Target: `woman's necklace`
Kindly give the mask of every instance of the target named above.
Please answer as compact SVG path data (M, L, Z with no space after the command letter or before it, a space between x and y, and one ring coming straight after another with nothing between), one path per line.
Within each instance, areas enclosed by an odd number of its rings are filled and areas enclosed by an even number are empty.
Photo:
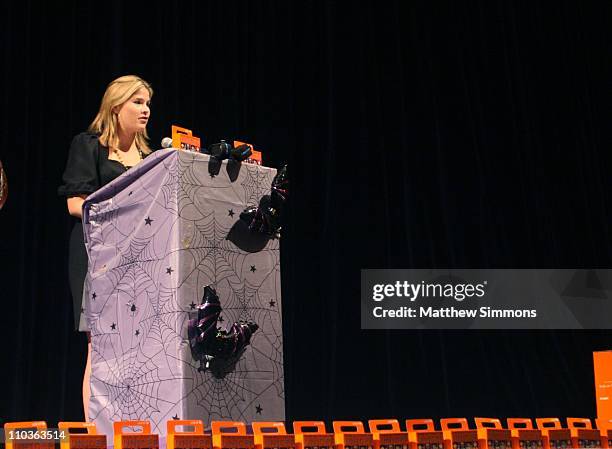
M129 168L124 161L121 155L121 151L117 149L113 150L118 162L122 164L127 171ZM141 162L144 158L144 156L140 148L137 148L140 160Z

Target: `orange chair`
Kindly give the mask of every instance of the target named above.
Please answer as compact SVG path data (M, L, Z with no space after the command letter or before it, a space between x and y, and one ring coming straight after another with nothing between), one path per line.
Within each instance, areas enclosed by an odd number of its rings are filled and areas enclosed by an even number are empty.
M290 449L296 449L296 444L294 435L288 435L285 426L283 422L252 422L252 425L254 436L255 449L283 448Z
M511 431L503 428L499 419L495 418L483 418L477 417L474 418L477 430L479 445L482 449L488 449L494 446L498 448L502 448L504 447L510 449L512 446L512 440Z
M434 424L432 419L407 419L405 422L409 437L409 449L418 449L424 445L429 444L431 449L443 449L444 441L443 432L435 430Z
M335 445L336 449L350 449L357 448L361 449L366 448L374 449L374 440L372 434L365 431L362 421L333 421L333 426L335 441Z
M374 447L378 449L408 449L409 442L408 437L408 432L401 431L399 423L397 419L377 419L368 421L368 426L374 440Z
M169 420L167 423L167 449L212 449L212 435L208 434L204 434L204 423L200 420ZM186 430L185 427L192 427L194 430ZM183 427L183 430L179 431L176 427Z
M474 447L478 447L478 435L476 430L470 429L466 418L445 418L440 420L441 427L443 434L444 443L446 449L451 449L455 447L469 447L468 445Z
M563 428L559 419L557 418L536 418L536 424L539 430L541 430L545 439L544 449L555 449L565 447L571 447L571 433L569 429Z
M58 422L58 430L65 432L65 438L60 439L60 449L106 449L107 445L107 439L106 435L98 434L97 429L94 423L78 422ZM83 432L76 433L72 431L78 429L85 431Z
M47 431L47 425L45 421L31 421L29 422L8 422L4 424L5 438L5 449L27 449L31 448L42 449L54 449L54 441L50 440L44 442L39 439L33 441L28 439L27 440L29 431L36 432Z
M327 433L324 422L320 421L295 421L293 424L293 430L295 437L296 449L310 449L314 448L323 449L333 449L335 444L334 433Z
M244 422L234 421L212 421L211 425L212 429L212 433L213 449L255 449L253 435L248 435L246 431L246 426Z
M599 430L593 429L590 419L586 418L573 418L567 417L567 425L571 433L572 447L584 447L595 448L604 446L605 440Z
M546 439L543 434L539 429L534 429L532 420L528 418L507 418L507 426L511 431L512 443L514 449L519 449L525 447L544 447L545 441Z
M612 418L606 419L597 418L596 421L597 428L599 429L604 439L604 443L604 447L612 448Z
M149 421L141 420L126 420L126 421L113 422L114 440L114 449L159 449L159 436L156 434L151 434L151 426ZM131 428L132 430L128 432L125 432L126 428ZM134 427L142 429L139 431L133 430Z
M606 418L608 419L601 418L597 418L596 421L597 428L601 430L605 430L612 429L612 418Z

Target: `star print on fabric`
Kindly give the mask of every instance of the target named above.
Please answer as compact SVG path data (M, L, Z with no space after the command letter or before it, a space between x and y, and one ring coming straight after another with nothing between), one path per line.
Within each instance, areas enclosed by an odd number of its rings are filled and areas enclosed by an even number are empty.
M131 313L132 312L135 312L136 310L137 309L135 304L132 304L130 308Z
M110 327L111 327L112 330L116 330L116 323L112 323Z
M223 322L224 320L222 316L219 316L218 320L219 322Z
M150 218L150 217L146 217L148 218L145 218L145 225L147 225L151 226L152 221L153 221L155 220Z
M135 336L139 336L140 332L141 331L137 330L135 332Z
M128 195L129 196L131 196L133 193L133 191L130 191Z
M196 308L196 304L193 302L190 304L190 308L193 310Z
M262 414L262 410L263 410L260 404L259 403L256 407L256 413L258 414Z
M255 272L256 270L256 269L255 265L251 265L250 270L251 272Z
M275 302L274 300L270 300L269 303L270 307L275 307Z
M179 418L178 414L176 414L171 418L174 420L179 420Z
M235 215L235 212L231 209L229 209L228 214L231 218L232 217Z
M97 294L95 292L92 294L92 298L95 302L96 297L97 299Z
M171 274L174 270L170 267L169 266L166 270L167 275L168 274Z

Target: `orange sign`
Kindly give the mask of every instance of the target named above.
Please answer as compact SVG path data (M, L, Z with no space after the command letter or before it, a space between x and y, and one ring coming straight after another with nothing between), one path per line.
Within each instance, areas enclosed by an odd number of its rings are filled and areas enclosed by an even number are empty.
M254 145L243 142L239 141L234 141L234 146L235 148L239 146L244 144L248 145L251 149L252 153L250 157L245 160L244 162L250 163L258 165L262 165L262 154L260 151L256 151L253 146Z
M172 125L172 143L173 147L179 149L192 151L199 152L201 151L201 142L199 137L193 136L192 131L188 129L180 127L176 125Z
M597 416L599 420L608 421L612 420L612 351L593 352L596 400L597 406Z

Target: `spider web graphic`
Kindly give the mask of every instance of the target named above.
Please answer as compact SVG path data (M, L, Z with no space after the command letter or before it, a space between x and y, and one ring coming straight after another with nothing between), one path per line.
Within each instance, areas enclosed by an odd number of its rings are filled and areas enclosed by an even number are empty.
M257 360L264 360L267 368L271 368L272 382L280 395L285 390L281 381L283 377L283 360L282 329L276 327L280 322L280 312L276 305L272 306L268 301L274 301L261 297L260 292L261 286L255 287L246 282L235 284L230 283L231 289L230 296L227 300L223 313L227 316L227 322L231 323L239 320L252 321L258 324L259 328L253 336L251 346L260 356L253 358L253 364L258 365ZM273 277L278 271L272 270L269 276ZM275 297L279 295L274 293Z
M254 370L248 366L247 359L254 358L248 346L241 359L237 362L236 367L222 378L217 378L208 371L201 373L193 373L196 384L190 393L196 400L195 405L200 409L205 411L208 421L217 418L224 419L243 420L248 421L251 416L248 406L258 399L263 391L258 390L249 385L249 379L254 376L258 377L271 373L271 370Z
M237 321L251 321L256 322L261 328L261 326L254 316L255 308L253 303L257 302L258 288L250 285L247 280L243 282L237 283L229 282L230 290L230 296L225 299L223 306L223 313L229 318L226 320L232 322Z
M127 205L121 205L116 202L109 202L104 204L109 208L99 208L89 213L89 221L88 225L90 246L108 246L117 247L116 241L126 240L132 233L130 228L122 229L124 222L123 216L120 215L123 208ZM95 205L91 205L93 210ZM97 254L94 250L93 255Z
M104 336L93 345L112 348L112 356L103 362L106 368L97 371L106 374L95 384L102 385L105 392L106 406L101 410L112 419L154 419L152 414L160 412L159 401L166 402L159 393L162 383L159 373L159 361L155 361L160 351L148 358L142 351L145 347L150 351L163 342L167 345L172 341L171 334L177 335L177 331L169 327L160 316L173 310L178 310L175 294L167 289L158 290L156 281L160 266L164 258L157 255L153 237L138 237L133 232L120 233L121 237L115 244L119 254L112 259L116 265L103 276L109 281L112 292L101 305L103 309L94 315L97 323L92 323L98 333L103 332L101 319L109 300L114 300L115 312L117 324L123 331L127 326L128 334L109 336ZM120 222L107 223L109 229L116 230L127 225ZM158 344L148 345L144 342L149 334L158 336L154 340ZM133 333L135 329L143 334L139 337ZM119 235L115 232L114 237Z
M197 399L197 406L205 410L209 419L217 418L234 419L239 416L241 420L253 416L249 408L269 389L273 388L278 396L283 397L284 393L283 379L282 334L277 331L272 321L280 319L279 312L265 307L258 295L259 287L253 286L247 282L239 283L228 283L229 287L229 297L220 296L223 310L221 315L226 317L220 327L229 327L234 321L249 320L256 322L259 328L251 338L251 342L233 370L220 379L207 372L194 374L196 384L193 393ZM264 379L270 379L265 382L252 382L252 379ZM273 270L269 275L273 277L277 272Z
M132 286L128 291L140 290L144 283L155 283L153 279L158 268L158 264L162 258L156 254L152 243L153 241L151 237L141 237L134 235L128 235L116 244L119 254L115 258L115 264L107 272L107 276L115 289L122 283L125 276L129 274L130 278L124 282ZM139 281L138 287L132 282ZM144 277L147 279L140 279Z
M206 192L216 186L206 185L203 181L203 174L207 172L206 165L199 163L186 155L179 158L178 167L178 174L179 180L178 184L177 197L179 207L178 212L180 217L189 220L199 220L209 213L202 204L201 199L207 196Z
M184 327L187 317L179 304L176 293L176 290L161 286L159 291L153 292L147 292L149 300L144 313L144 318L140 319L139 326L143 332L143 345L147 344L147 339L151 339L154 343L166 347L179 344L184 340L180 333Z
M175 215L178 214L178 208L179 184L180 186L179 177L179 170L176 164L172 164L166 168L166 175L164 181L160 189L161 193L162 207L169 212Z
M105 249L112 249L112 246L105 243L111 241L115 230L114 224L118 219L120 207L113 203L108 201L98 204L92 205L89 211L89 221L87 225L88 231L88 245L90 249L90 267L93 273L105 268L102 263L99 263L97 255Z
M94 397L105 397L105 407L97 411L96 415L103 412L113 420L132 419L148 419L160 410L160 402L165 402L158 394L164 380L159 376L158 368L152 358L144 357L141 353L131 354L137 350L126 353L119 353L118 357L109 359L98 352L94 350L94 360L101 359L93 363L100 365L100 369L95 370L95 381L96 391L92 391ZM110 335L100 336L100 342L109 344ZM92 415L92 420L97 417Z
M213 212L206 210L201 219L189 221L186 227L193 229L188 249L184 250L194 259L192 271L184 278L184 288L190 285L200 292L202 287L209 284L215 284L221 302L223 322L218 323L219 327L226 328L236 321L249 319L257 323L259 328L252 337L250 344L232 369L220 378L209 371L193 372L191 380L195 385L192 394L196 399L196 409L191 412L208 419L219 418L248 420L255 417L253 402L264 401L268 390L272 389L278 398L283 398L282 330L271 322L281 319L279 311L271 311L263 306L270 299L257 297L259 290L274 291L273 297L280 299L280 291L276 294L276 287L279 283L281 273L277 271L279 248L279 240L271 240L256 256L240 249L227 237L235 219L228 222L224 208L213 207ZM221 194L217 184L219 179L232 189L232 197L239 199L245 205L258 203L261 195L270 193L270 186L275 170L264 170L243 163L238 181L231 184L224 171L211 181L205 172L193 170L184 174L182 181L191 184L201 186L206 183L206 190L201 192L190 191L191 194L205 194L214 198ZM259 286L243 281L250 273L251 263L255 263L262 270L271 270Z
M270 171L266 171L258 170L257 167L253 167L246 165L246 177L240 182L244 190L244 201L246 205L255 205L259 204L259 201L262 196L270 193L270 188L273 177Z
M118 245L119 253L117 265L107 271L104 277L111 283L111 293L98 304L91 303L93 323L90 325L94 328L99 328L95 321L99 320L105 306L111 298L120 299L126 299L131 303L135 302L140 292L157 288L154 279L157 265L160 261L153 250L150 238L141 238L133 236L128 236ZM89 291L94 288L90 281Z
M191 234L188 238L190 248L184 250L193 257L194 265L193 271L199 272L198 283L202 285L217 284L222 280L229 277L239 278L241 271L241 266L248 253L241 250L226 238L231 228L222 225L215 218L215 213L211 212L201 220L194 223Z
M101 318L109 301L123 301L130 305L136 303L140 293L156 289L156 273L162 260L156 254L150 237L137 237L128 235L117 243L115 247L119 254L111 258L116 265L106 271L102 277L110 284L107 288L109 293L95 301L90 301L86 304L90 310L90 326L93 333L104 333L103 327L106 321ZM88 276L86 280L86 292L90 298L90 292L95 292L94 280ZM109 223L108 227L116 228L116 223Z
M232 321L249 320L257 323L261 328L265 324L270 326L270 331L277 335L282 333L282 329L276 327L280 322L280 310L277 304L280 293L274 284L274 289L270 290L270 284L280 276L280 269L277 263L273 268L266 276L263 281L259 286L254 286L250 284L248 280L237 283L229 282L230 290L230 295L227 299L224 309Z
M197 198L202 198L218 195L206 195L211 190L224 191L224 197L240 205L243 210L248 205L257 204L262 195L270 192L271 182L277 170L262 170L247 164L241 164L239 171L247 174L241 176L241 182L233 182L229 180L228 172L223 169L227 168L227 163L223 163L223 167L218 174L211 176L208 172L208 163L191 154L184 154L179 159L180 184L179 189L183 190L182 194L188 196L190 201L185 202L184 207L189 206L198 207L198 211L202 214L206 213L207 209L202 209L202 204L198 205ZM215 182L220 178L224 182Z
M166 430L165 421L172 417L208 419L216 418L249 420L284 417L279 240L251 242L248 233L228 241L229 233L242 232L237 224L240 212L248 203L257 204L261 195L269 193L274 170L244 164L232 172L224 161L218 174L209 172L207 156L177 151L147 158L143 166L152 158L164 158L163 162L134 176L132 183L123 181L110 202L105 191L96 210L95 193L91 196L96 218L87 237L94 250L97 271L88 276L91 294L96 293L89 312L93 351L92 397L90 414L101 432L112 432L112 421L122 419L148 419L162 436ZM219 328L229 327L234 321L251 320L259 326L244 352L216 370L204 368L190 350L186 322L196 314L204 286L215 285L223 310Z

